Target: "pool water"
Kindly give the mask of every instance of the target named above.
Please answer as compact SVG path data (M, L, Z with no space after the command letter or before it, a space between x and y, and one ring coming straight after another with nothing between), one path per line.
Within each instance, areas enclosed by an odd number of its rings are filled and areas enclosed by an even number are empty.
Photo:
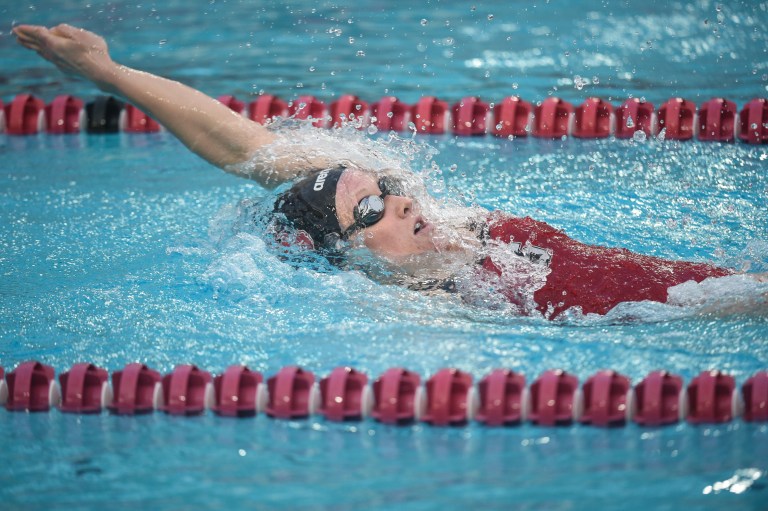
M612 368L637 381L660 367L689 379L712 367L734 375L739 385L755 372L768 368L768 323L764 287L715 285L706 305L635 304L602 318L573 318L556 324L537 317L518 317L373 282L357 272L319 272L282 263L257 235L231 231L240 199L268 197L271 192L211 168L165 133L149 135L0 137L0 309L0 363L7 369L34 358L63 371L84 360L114 371L137 359L166 374L178 363L192 363L216 373L237 362L269 375L288 364L299 364L321 376L348 364L375 377L392 366L405 366L427 377L443 367L457 367L479 378L497 366L523 372L531 383L545 369L560 367L584 379L599 369ZM328 509L502 509L587 509L610 506L631 509L765 509L767 497L768 426L737 421L721 426L598 429L586 427L436 428L422 425L394 428L369 421L339 424L322 421L229 420L210 415L182 420L159 414L136 418L0 412L0 501L5 509L44 509L226 507ZM153 4L67 2L0 8L6 19L51 23L64 20L105 33L117 60L183 80L213 95L233 93L244 99L263 90L288 99L307 92L325 99L351 92L371 101L390 93L409 103L428 93L452 102L474 93L492 102L514 93L534 102L553 94L576 103L594 94L618 103L633 94L658 103L678 94L699 103L720 95L742 104L766 93L766 4L665 3L489 6L436 2L393 10L384 2L368 1L345 5L215 2L198 9L181 2ZM712 262L752 273L768 271L768 154L763 146L647 141L465 138L417 137L415 159L402 162L429 176L433 191L462 201L547 221L578 239L669 258ZM88 98L95 90L56 73L50 66L17 49L6 34L0 40L6 59L0 89L5 102L18 92L32 92L48 100L62 91ZM339 143L365 142L347 132Z

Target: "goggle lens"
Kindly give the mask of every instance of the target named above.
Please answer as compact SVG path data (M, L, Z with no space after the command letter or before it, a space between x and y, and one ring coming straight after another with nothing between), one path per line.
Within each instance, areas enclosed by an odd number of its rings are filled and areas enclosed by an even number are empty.
M353 210L355 223L351 226L343 233L343 237L346 237L357 229L370 227L377 223L384 215L385 210L384 197L388 195L405 196L404 183L400 180L390 176L386 176L379 179L378 186L381 191L381 195L370 195L363 198Z

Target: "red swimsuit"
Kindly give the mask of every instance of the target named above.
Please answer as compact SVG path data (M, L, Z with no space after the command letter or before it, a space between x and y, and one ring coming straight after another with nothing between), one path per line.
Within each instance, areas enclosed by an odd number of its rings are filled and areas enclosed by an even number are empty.
M690 280L699 282L709 277L720 277L732 274L729 270L707 264L667 260L655 257L637 254L625 249L611 248L589 245L573 240L562 232L546 224L527 217L519 218L508 216L502 213L493 213L488 220L488 238L514 245L516 254L548 265L550 269L545 285L534 293L536 308L551 319L572 307L580 307L583 313L605 314L619 303L648 300L666 303L668 288ZM483 268L501 275L501 271L488 256L482 263ZM501 291L510 301L517 302L515 290Z

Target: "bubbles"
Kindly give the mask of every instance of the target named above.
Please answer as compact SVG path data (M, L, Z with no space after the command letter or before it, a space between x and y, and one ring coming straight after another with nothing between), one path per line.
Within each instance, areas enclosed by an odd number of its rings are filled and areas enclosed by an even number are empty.
M645 142L647 138L647 137L646 133L642 130L638 130L634 132L632 139L636 142Z
M574 86L577 90L581 90L586 86L590 84L589 80L585 78L583 78L579 75L575 75L573 80Z
M631 116L628 116L625 126L628 128L634 128L635 125L633 120Z
M424 18L423 17L420 21L420 25L423 26L427 26L428 22L428 20Z
M377 133L378 131L378 129L375 124L370 124L367 129L367 133L371 135L373 135Z
M366 55L364 51L363 50L359 50L356 52L356 56L359 57L365 57Z

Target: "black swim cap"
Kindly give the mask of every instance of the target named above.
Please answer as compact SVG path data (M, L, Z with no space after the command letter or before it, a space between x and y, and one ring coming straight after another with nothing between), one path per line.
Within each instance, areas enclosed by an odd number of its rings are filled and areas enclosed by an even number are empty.
M336 212L336 192L339 180L346 168L341 167L316 171L297 182L288 190L282 193L275 201L273 213L281 213L293 228L299 231L303 231L310 237L315 248L331 248L341 238L341 229Z

